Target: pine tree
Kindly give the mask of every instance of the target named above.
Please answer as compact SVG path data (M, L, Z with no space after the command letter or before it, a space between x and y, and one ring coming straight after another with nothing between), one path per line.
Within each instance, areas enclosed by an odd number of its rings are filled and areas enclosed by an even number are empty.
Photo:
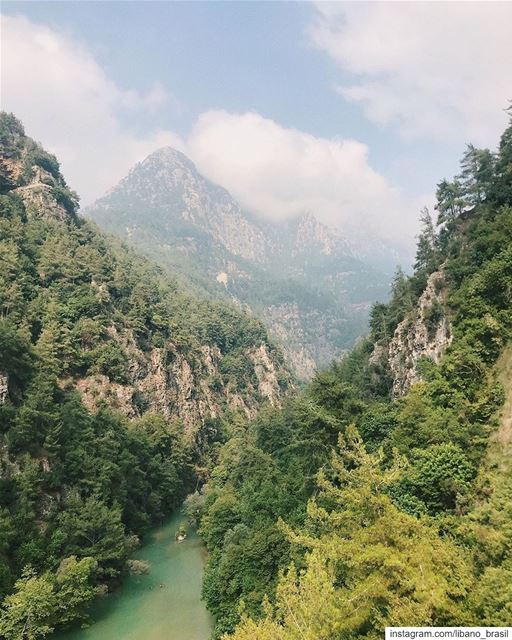
M495 158L491 152L487 149L479 149L469 144L461 162L461 169L460 180L465 201L467 206L475 206L485 201L489 192L494 173Z
M421 212L420 219L422 227L421 231L418 237L415 267L416 270L424 269L429 272L433 269L435 261L436 245L436 234L432 217L427 207L424 207Z
M506 110L509 112L510 124L501 137L498 154L495 167L495 177L493 186L491 192L493 200L500 205L512 204L512 105Z
M464 210L463 190L459 181L456 177L451 183L444 178L437 186L436 196L437 202L435 207L438 212L437 224L439 225L452 223Z

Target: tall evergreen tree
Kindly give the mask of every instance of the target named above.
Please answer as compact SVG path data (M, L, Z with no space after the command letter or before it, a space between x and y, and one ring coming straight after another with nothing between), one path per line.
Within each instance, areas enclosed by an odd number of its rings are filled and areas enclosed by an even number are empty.
M432 271L435 262L436 244L436 233L432 217L427 207L422 209L420 217L421 229L418 239L415 265L414 266L416 270L423 270Z

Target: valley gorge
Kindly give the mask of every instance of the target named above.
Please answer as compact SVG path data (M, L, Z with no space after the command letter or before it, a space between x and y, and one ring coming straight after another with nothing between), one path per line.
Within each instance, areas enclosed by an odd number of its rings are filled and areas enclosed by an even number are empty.
M156 266L100 232L77 214L77 199L61 176L57 160L24 134L23 125L10 114L0 114L1 195L0 359L0 485L1 507L8 528L2 529L2 561L0 575L2 598L15 584L49 592L47 632L66 623L85 619L87 606L94 598L115 587L126 573L126 563L145 533L180 505L187 493L207 479L230 420L253 418L261 404L279 407L294 385L281 353L258 320L228 304L194 296ZM39 577L31 567L47 567ZM77 605L67 598L75 592ZM5 622L0 634L9 633Z
M459 176L438 185L435 219L423 213L413 274L389 273L364 261L352 244L308 213L277 227L244 212L227 191L205 179L186 156L168 147L153 153L83 214L54 157L28 136L14 114L0 114L0 637L7 640L55 638L162 639L180 634L192 640L377 640L386 626L510 626L512 622L512 478L510 462L512 234L512 122L505 131L495 152L468 146Z

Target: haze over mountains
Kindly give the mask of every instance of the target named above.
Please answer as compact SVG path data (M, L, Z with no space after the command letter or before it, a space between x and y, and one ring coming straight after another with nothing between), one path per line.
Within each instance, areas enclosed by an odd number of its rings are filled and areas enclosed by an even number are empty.
M308 380L315 370L343 354L367 328L368 313L372 303L387 298L391 271L398 258L389 247L370 242L364 249L320 223L312 213L306 212L291 221L275 224L260 219L243 210L224 188L209 181L198 172L192 161L179 151L166 147L155 152L134 167L118 185L84 212L105 229L118 235L177 274L186 283L205 295L229 299L259 316L282 345L289 363L299 379ZM360 257L366 252L374 253L374 266Z

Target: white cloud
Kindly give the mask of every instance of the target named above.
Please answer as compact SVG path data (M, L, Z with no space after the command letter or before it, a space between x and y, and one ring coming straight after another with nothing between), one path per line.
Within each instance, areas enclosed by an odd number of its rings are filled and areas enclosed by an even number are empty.
M338 90L347 100L361 104L368 118L377 123L398 125L403 136L409 138L436 136L440 138L450 137L493 147L508 120L503 112L512 96L512 2L367 2L361 3L317 3L316 18L308 32L314 45L328 53L344 71L358 77L354 84L340 86Z
M357 230L376 233L389 238L410 235L416 223L417 210L409 210L396 190L381 175L371 168L368 161L368 147L354 140L334 140L316 137L294 129L285 128L273 121L255 113L231 114L224 111L210 111L199 118L187 143L188 152L202 172L213 181L225 186L243 206L261 216L276 219L286 219L308 211L313 213L323 222L351 233Z
M255 113L231 114L224 111L210 111L199 117L188 139L184 140L169 131L157 131L142 137L134 135L122 123L121 115L128 109L136 110L142 122L150 121L151 113L170 98L161 86L155 86L146 94L120 88L109 78L88 50L69 36L30 22L25 17L2 17L2 44L4 51L2 66L2 107L13 111L24 123L28 134L39 140L61 160L64 174L70 186L78 191L86 204L101 195L127 173L131 166L159 147L169 145L184 151L197 163L199 170L212 180L226 187L243 206L258 215L276 220L289 218L309 210L324 222L350 233L374 233L388 238L411 237L419 207L407 207L398 191L369 165L368 147L354 140L334 140L315 137L304 132L284 127Z
M55 153L62 163L63 172L72 188L76 189L86 202L100 195L126 173L131 166L156 148L165 145L182 146L180 139L171 132L157 130L146 136L137 136L122 126L119 116L122 110L138 110L147 115L170 99L161 85L155 85L146 93L121 89L111 81L87 49L70 36L31 22L22 16L1 16L2 51L2 108L13 112L22 120L29 135L41 141L46 148Z

